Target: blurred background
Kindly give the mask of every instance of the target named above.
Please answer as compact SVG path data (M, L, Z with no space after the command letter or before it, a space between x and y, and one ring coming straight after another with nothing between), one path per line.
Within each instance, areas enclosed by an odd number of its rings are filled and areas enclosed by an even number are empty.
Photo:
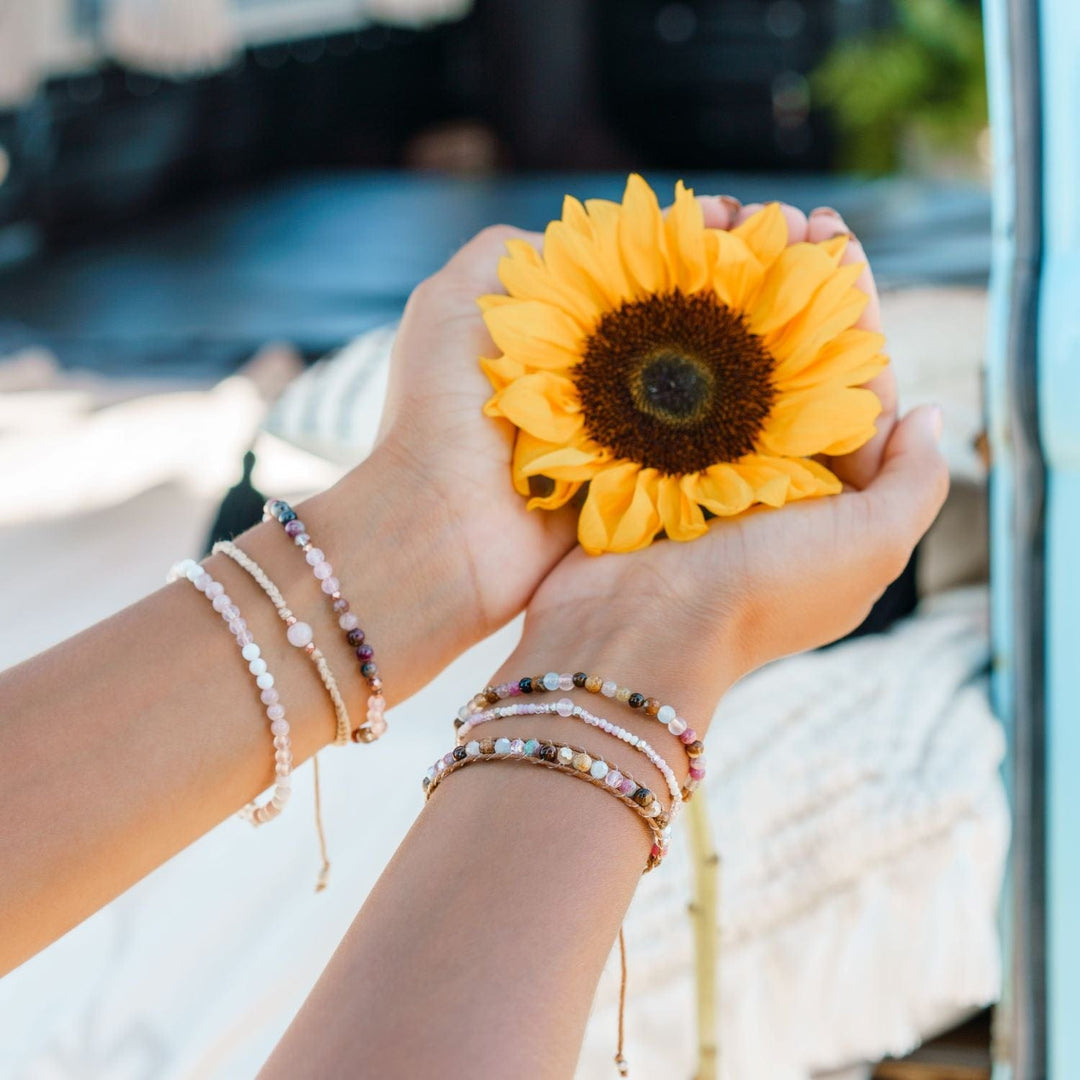
M619 198L627 171L643 171L665 201L679 176L700 192L838 208L869 250L883 294L885 324L905 403L941 402L954 492L940 521L857 639L757 674L724 709L731 744L717 746L716 831L744 838L723 853L721 1071L725 1077L969 1080L990 1076L990 1007L1002 988L996 912L1009 823L999 771L1005 743L988 701L986 457L982 391L990 235L990 145L981 5L967 0L11 0L0 0L0 589L11 617L0 631L0 668L24 659L157 587L174 559L203 551L208 537L244 527L251 488L295 497L322 487L365 456L377 423L393 326L411 289L479 228L499 220L537 230L559 213L562 194ZM0 1044L0 1075L19 1077L253 1076L420 805L418 792L384 792L388 825L349 851L346 824L359 813L352 761L323 764L337 887L312 898L314 851L302 813L268 837L228 822L0 984L0 1009L13 1023ZM642 889L629 928L631 948L645 954L629 1013L654 1012L630 1053L651 1077L689 1074L696 1035L685 1029L686 1062L657 1057L664 1025L687 1024L693 1001L688 929L659 949L656 926L677 923L685 901L679 871ZM513 641L513 627L465 658L394 718L395 737L368 750L397 778L434 754L444 733L419 721L470 691ZM580 1075L607 1076L614 983L604 981ZM828 748L820 775L769 785L807 742ZM48 566L55 604L41 604L40 580L17 570L31 559ZM838 703L826 689L844 681L854 689Z

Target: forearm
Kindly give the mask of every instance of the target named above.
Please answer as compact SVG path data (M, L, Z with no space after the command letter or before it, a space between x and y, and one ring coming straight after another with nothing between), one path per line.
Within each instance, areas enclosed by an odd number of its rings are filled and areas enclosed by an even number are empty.
M522 764L494 762L464 769L441 783L375 888L321 980L267 1066L268 1077L309 1074L402 1077L425 1075L564 1077L572 1076L595 988L645 864L653 838L646 824L617 800L585 783ZM722 671L697 683L654 648L651 666L640 626L623 637L574 621L527 629L522 643L493 682L545 671L585 669L640 683L640 688L682 706L700 731L725 684ZM666 807L668 798L651 764L623 743L575 720L549 716L521 716L484 725L482 735L545 739L583 746L656 788ZM687 768L683 744L658 725L605 698L573 692L578 702L649 739L682 779Z
M205 597L181 580L59 646L0 676L0 925L0 972L17 964L74 925L271 785L275 762L264 704L228 629ZM316 543L324 549L374 645L390 703L409 695L466 645L467 572L443 553L455 550L447 523L430 511L404 517L396 479L375 459L330 491L300 507ZM237 604L275 678L287 715L297 765L333 739L334 708L312 664L286 641L283 624L265 595L246 573L222 555L206 564ZM298 615L313 627L315 642L326 656L356 722L364 719L366 690L356 658L303 557L274 521L249 530L237 543L264 567ZM344 752L363 757L363 747L349 746Z

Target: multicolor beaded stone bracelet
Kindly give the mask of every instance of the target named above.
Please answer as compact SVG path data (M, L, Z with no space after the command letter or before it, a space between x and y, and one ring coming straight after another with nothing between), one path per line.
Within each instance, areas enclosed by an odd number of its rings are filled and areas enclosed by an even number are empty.
M474 715L509 697L581 689L615 700L664 724L670 733L678 737L685 748L690 767L688 778L683 787L684 798L688 798L705 778L704 746L697 734L677 712L675 708L600 676L580 671L572 674L553 672L486 687L459 710L457 723L465 723Z
M520 739L499 738L474 740L440 757L423 777L422 786L428 799L445 777L473 763L487 761L517 761L548 768L585 781L618 798L637 813L646 823L653 835L653 843L644 872L648 872L660 864L668 850L671 834L671 817L662 807L652 791L641 785L626 772L578 747L548 742L536 738Z
M626 743L643 755L661 772L669 791L672 801L669 812L673 821L681 810L683 803L681 787L673 771L663 757L643 738L588 711L568 698L563 698L554 703L524 703L490 708L473 715L457 729L458 744L464 744L473 728L489 721L524 715L556 715L566 718L576 718Z
M332 566L321 549L314 547L305 526L288 503L278 498L269 498L264 505L264 520L277 520L283 527L285 532L302 551L322 590L330 599L334 613L349 645L353 648L360 663L360 671L369 688L366 723L351 733L355 742L372 742L385 733L387 726L384 713L386 706L382 682L374 657L374 651L349 604L340 592L340 581L334 575Z
M241 650L241 654L256 682L270 725L275 753L275 781L271 798L262 805L252 802L240 813L256 827L278 816L288 801L291 791L290 775L293 762L288 724L273 675L268 671L266 662L238 608L224 590L224 586L210 575L202 565L187 558L174 567L168 577L169 582L184 577L210 600L214 609L221 615Z
M223 553L249 574L272 602L279 616L286 626L286 638L291 645L304 651L314 665L334 707L336 720L335 745L348 744L352 727L346 704L341 694L335 677L323 653L315 646L312 628L309 624L298 620L289 607L277 585L272 581L259 564L231 541L219 541L212 547L212 554Z

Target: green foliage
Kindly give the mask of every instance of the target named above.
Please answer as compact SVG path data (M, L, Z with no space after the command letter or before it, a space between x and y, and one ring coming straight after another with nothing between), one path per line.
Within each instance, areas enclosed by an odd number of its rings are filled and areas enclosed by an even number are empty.
M836 44L812 78L818 99L832 109L842 138L842 165L870 172L888 172L897 168L905 138L916 134L938 150L970 152L987 116L983 37L979 5L971 0L893 0L897 18L895 27Z

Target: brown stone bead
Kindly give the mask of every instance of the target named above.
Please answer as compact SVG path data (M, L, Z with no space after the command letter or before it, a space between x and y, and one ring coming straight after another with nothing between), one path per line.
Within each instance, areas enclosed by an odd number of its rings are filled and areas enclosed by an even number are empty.
M644 706L647 700L644 695L635 692L630 695L627 704L633 709L638 709Z
M588 677L586 673L580 671L573 674L572 679L574 686L580 689L584 688Z
M534 676L532 680L533 682L534 692L546 693L547 689L543 682L543 674Z
M704 753L704 744L699 739L685 745L685 751L688 757L692 758L696 758L700 756Z
M463 726L464 722L460 717L455 717L453 721L453 725L455 729L459 729Z
M479 741L479 746L481 754L488 755L493 754L495 749L494 744L494 740L491 738L484 738Z
M644 708L646 713L651 716L656 716L663 704L658 699L650 698L645 701Z
M662 812L654 819L659 828L664 829L670 824L670 816L667 812Z
M586 678L585 685L585 689L589 692L594 694L599 692L603 684L603 680L600 676L594 675L590 675Z
M453 751L453 758L457 761L464 760L467 756L467 752L464 746L457 746Z
M489 704L496 704L500 699L498 694L494 688L488 687L484 692L485 701Z
M648 789L640 786L631 796L633 801L643 808L647 808L655 802L655 795Z
M556 761L558 752L556 746L549 744L543 744L538 751L538 756L542 759L549 762Z

